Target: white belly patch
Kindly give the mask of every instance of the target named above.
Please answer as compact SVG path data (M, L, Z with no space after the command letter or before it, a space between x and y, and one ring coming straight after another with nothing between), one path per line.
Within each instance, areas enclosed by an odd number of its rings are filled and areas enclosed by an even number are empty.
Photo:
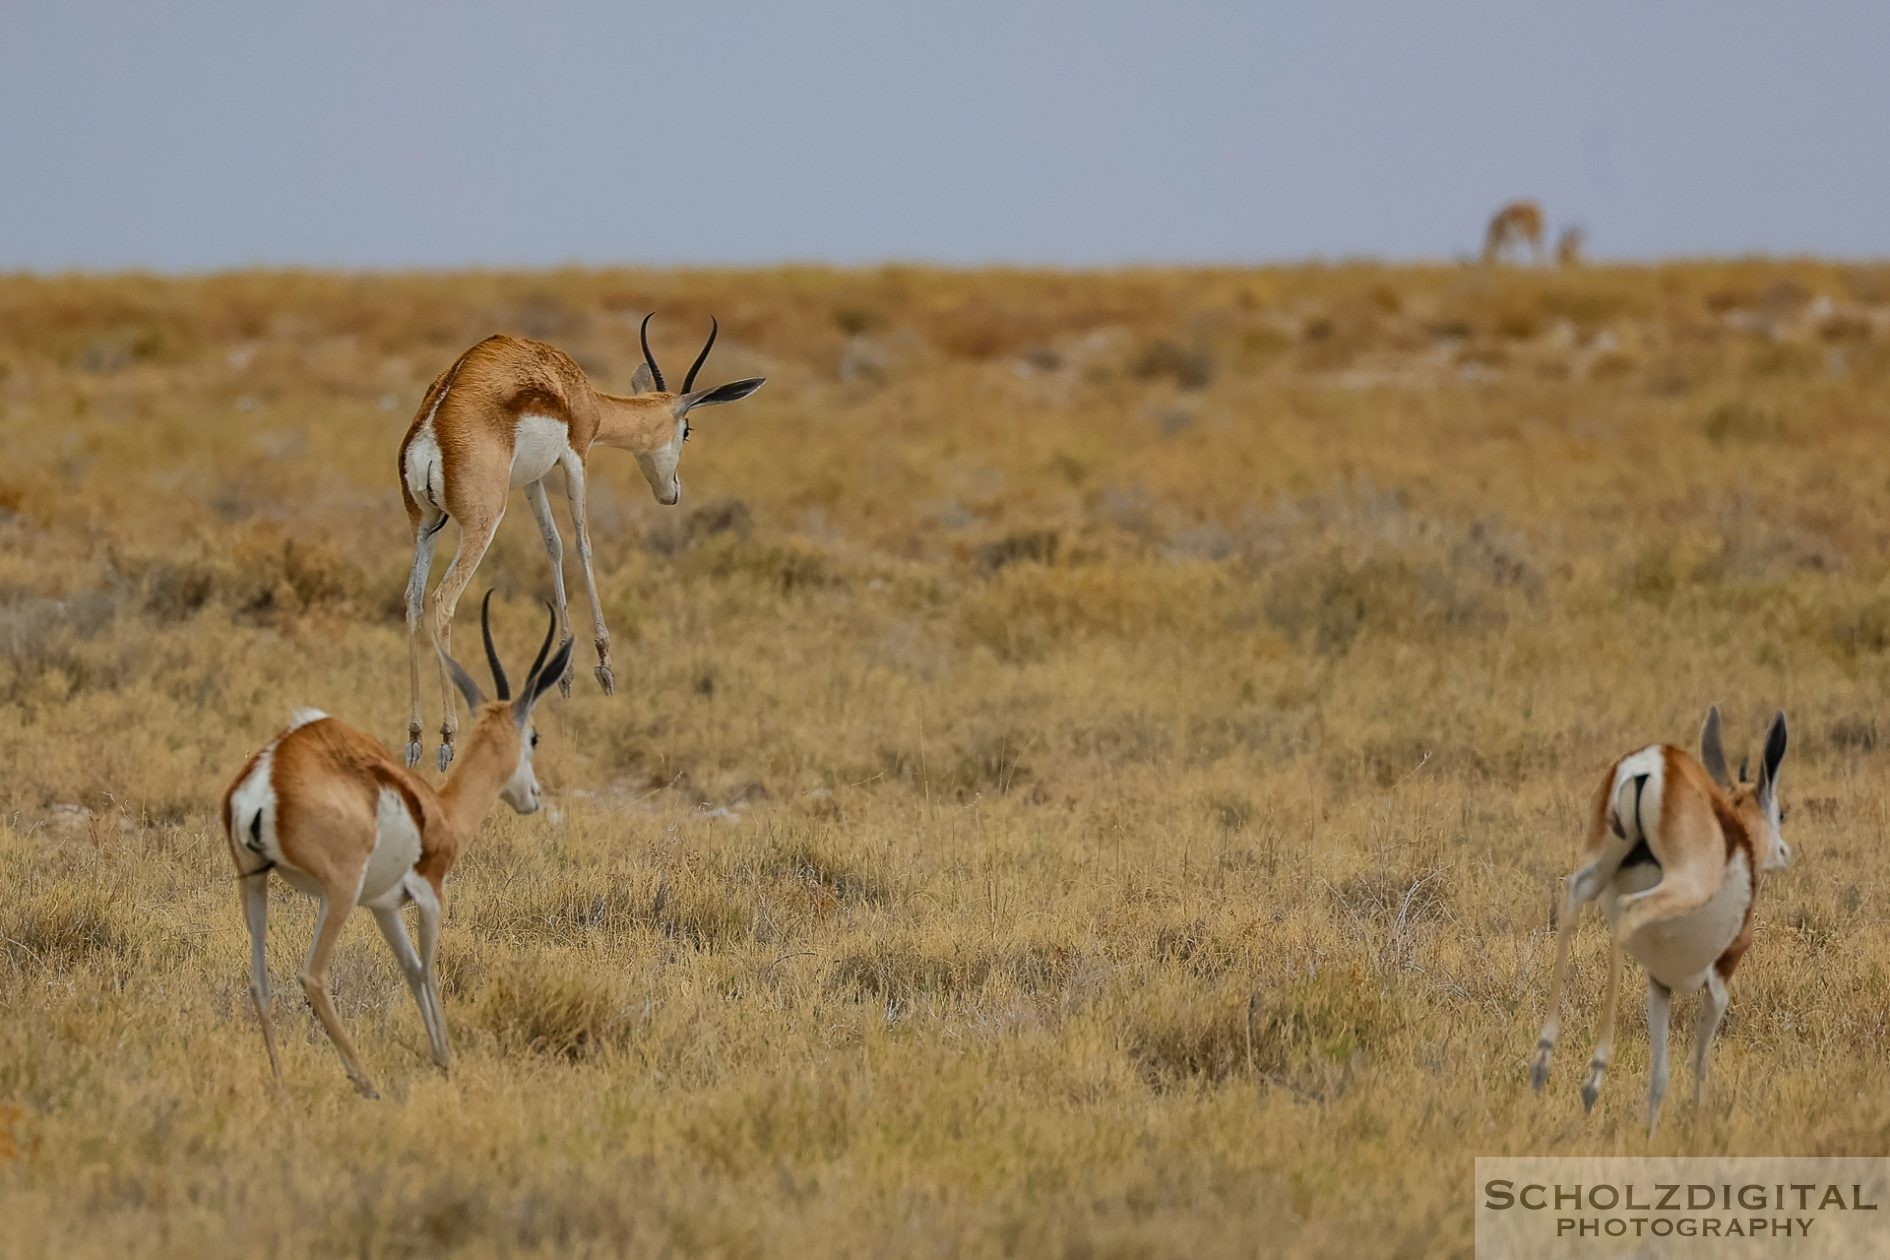
M376 819L376 841L365 868L359 903L365 905L400 905L403 896L401 883L420 858L422 846L419 828L403 796L392 788L382 788L378 799Z
M1688 914L1650 924L1626 945L1629 953L1655 979L1677 992L1692 991L1705 981L1708 971L1741 931L1752 894L1752 875L1743 850L1732 857L1719 887L1706 904ZM1603 897L1603 910L1612 928L1618 920L1624 898L1658 885L1661 870L1653 864L1640 864L1620 871Z
M515 431L513 456L509 485L516 487L534 482L546 475L569 450L568 431L564 421L552 417L527 415L520 418Z

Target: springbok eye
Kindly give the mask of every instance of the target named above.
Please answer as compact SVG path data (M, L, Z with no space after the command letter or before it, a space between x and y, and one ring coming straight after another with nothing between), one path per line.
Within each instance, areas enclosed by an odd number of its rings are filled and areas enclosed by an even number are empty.
M691 432L691 426L685 421L683 428L681 440L687 442Z
M535 749L538 745L540 736L535 730L532 734L530 744Z

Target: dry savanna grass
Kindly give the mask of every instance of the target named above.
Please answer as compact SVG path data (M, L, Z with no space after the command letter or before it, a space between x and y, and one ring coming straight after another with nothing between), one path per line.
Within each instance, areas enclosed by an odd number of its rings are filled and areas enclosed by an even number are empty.
M1881 1153L1890 1139L1885 1063L1890 514L1890 268L1732 261L1581 272L1353 267L1095 274L827 270L0 280L0 807L0 1253L67 1255L1064 1254L1467 1254L1478 1153ZM700 417L678 509L658 508L628 458L600 453L590 492L600 578L617 641L619 695L599 695L581 655L576 695L542 707L545 814L494 813L449 886L442 964L455 1071L428 1066L419 1016L365 916L337 953L338 1001L386 1101L358 1100L292 984L313 911L278 885L271 952L288 1093L275 1096L244 991L245 935L214 809L224 783L296 705L317 704L393 742L404 738L404 534L393 451L429 378L492 330L550 338L618 389L635 366L635 319L653 306L666 359L685 362L714 311L724 329L709 377L769 376L754 401ZM1659 1137L1643 1137L1646 1055L1637 979L1628 991L1615 1070L1592 1117L1576 1098L1601 991L1602 933L1584 930L1561 1054L1545 1096L1525 1085L1551 952L1547 908L1603 766L1646 740L1688 741L1714 700L1748 748L1774 705L1790 710L1793 869L1766 884L1702 1115L1680 1066ZM508 653L529 650L549 575L518 497L474 591L495 584Z

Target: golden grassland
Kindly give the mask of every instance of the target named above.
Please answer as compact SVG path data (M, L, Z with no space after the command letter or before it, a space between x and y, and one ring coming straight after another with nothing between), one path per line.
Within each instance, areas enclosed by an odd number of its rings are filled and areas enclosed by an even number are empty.
M1503 1153L1882 1153L1890 1143L1885 747L1890 670L1890 267L1735 262L1573 271L1352 267L1080 274L910 269L0 280L0 1254L1042 1254L1467 1254L1473 1156ZM426 1064L420 1019L372 926L354 922L337 957L338 1003L386 1100L356 1099L293 984L313 908L277 885L271 954L288 1092L275 1095L244 991L245 938L215 806L244 757L306 703L404 740L406 535L393 452L428 380L469 343L496 329L549 338L618 389L636 364L635 322L646 309L674 372L717 314L724 332L705 380L767 374L754 400L700 417L678 509L657 507L627 456L598 455L591 511L621 690L600 695L581 639L577 693L542 708L545 814L494 813L450 883L441 964L458 1061L449 1077ZM1766 883L1703 1114L1689 1104L1690 1003L1676 1013L1674 1090L1658 1137L1643 1135L1646 1053L1637 977L1629 979L1615 1070L1592 1117L1576 1098L1600 999L1603 938L1590 916L1555 1077L1541 1098L1525 1084L1551 951L1547 909L1608 760L1654 738L1688 743L1714 700L1746 747L1778 704L1793 718L1786 782L1797 865ZM549 574L518 498L484 567L513 660L533 645Z

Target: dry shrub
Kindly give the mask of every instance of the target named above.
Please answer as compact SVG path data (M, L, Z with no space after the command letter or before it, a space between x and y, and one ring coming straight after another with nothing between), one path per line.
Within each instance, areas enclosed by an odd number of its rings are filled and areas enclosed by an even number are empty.
M1702 430L1709 440L1717 444L1736 442L1751 443L1774 441L1784 436L1783 425L1777 413L1771 409L1743 400L1731 400L1718 404L1709 411L1702 425Z
M1469 580L1433 558L1376 550L1360 555L1347 548L1334 547L1320 555L1300 558L1268 573L1264 611L1273 626L1322 655L1344 655L1362 635L1377 634L1414 638L1485 633L1503 625L1504 607L1487 591L1487 584Z
M1212 566L1197 561L1168 564L1120 563L1109 565L1016 565L999 570L989 582L961 602L956 614L963 634L973 643L987 648L1006 660L1027 662L1073 640L1089 638L1130 638L1186 629L1189 622L1202 629L1209 619L1203 609L1215 603L1221 579Z
M692 873L683 879L673 880L667 876L660 881L648 911L647 919L666 936L700 951L720 949L754 933L753 917L747 908L735 902L717 887L704 885L698 875Z
M1036 1001L1060 997L1076 971L1081 955L1073 946L1058 942L1037 942L1001 949L973 945L960 941L927 948L911 944L878 942L869 948L841 955L828 967L828 985L844 995L906 1007L922 1001L954 1001L969 998L995 982Z
M1145 381L1166 379L1183 390L1202 390L1212 383L1216 374L1216 361L1211 352L1202 346L1185 347L1174 341L1160 340L1149 344L1130 362L1129 371L1132 377Z
M736 540L746 540L752 532L752 515L746 504L739 499L725 498L687 509L679 518L673 513L666 514L645 533L645 546L659 555L673 556L691 550L705 540L731 534Z
M640 1021L640 1008L623 979L610 969L598 967L580 954L524 955L511 958L490 972L474 997L472 1021L492 1035L505 1050L581 1062L630 1044Z
M196 547L168 554L140 556L123 562L124 571L143 587L145 610L161 621L188 620L212 605L258 621L277 621L324 609L344 610L357 603L367 607L385 607L386 599L375 599L375 589L355 560L341 550L318 539L298 538L267 530L245 532L233 548Z
M1319 1088L1334 1068L1349 1069L1355 1059L1386 1052L1398 1026L1395 1005L1360 969L1334 967L1272 995L1229 981L1210 988L1167 988L1146 992L1130 1015L1125 1049L1145 1083L1159 1091L1196 1086L1217 1086L1232 1078L1257 1076L1301 1088Z
M75 886L61 885L16 891L0 909L0 949L17 967L58 973L76 969L100 959L124 958L131 953L142 926L107 890L96 885Z
M796 880L822 888L838 902L853 905L878 905L889 900L889 890L879 878L856 863L839 856L811 838L798 838L777 844L762 858L762 870L771 877Z

